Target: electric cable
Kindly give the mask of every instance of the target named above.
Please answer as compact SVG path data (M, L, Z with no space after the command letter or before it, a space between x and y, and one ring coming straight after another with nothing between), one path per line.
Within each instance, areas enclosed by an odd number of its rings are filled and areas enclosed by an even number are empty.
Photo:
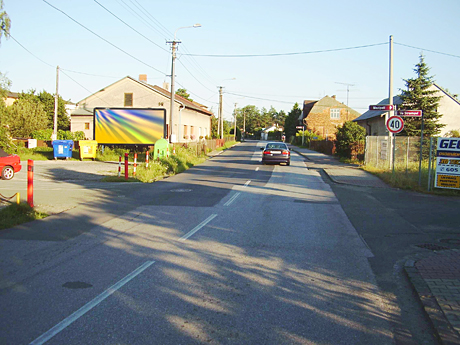
M340 51L358 49L366 48L375 46L386 45L389 43L384 41L383 43L379 43L359 46L322 50L314 51L298 52L282 53L260 54L239 54L231 55L209 54L181 54L186 56L203 57L208 57L229 58L240 58L263 57L287 56L297 55L301 55L322 53Z
M122 49L96 33L82 24L77 21L63 11L51 4L45 0L41 0L44 2L59 12L60 12L77 24L93 34L94 35L112 46L113 47L141 63L164 75L165 75L165 73L148 64L131 54Z

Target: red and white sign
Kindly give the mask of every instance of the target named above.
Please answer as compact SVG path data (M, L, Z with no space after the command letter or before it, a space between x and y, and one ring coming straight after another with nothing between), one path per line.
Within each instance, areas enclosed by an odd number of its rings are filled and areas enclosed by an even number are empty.
M369 110L386 111L391 111L396 109L395 105L370 105L369 108Z
M402 118L398 116L391 116L387 121L386 126L389 132L390 131L392 133L398 133L402 131L404 127L404 122Z
M396 115L400 116L413 117L421 117L422 115L422 110L398 110L397 112L396 110Z

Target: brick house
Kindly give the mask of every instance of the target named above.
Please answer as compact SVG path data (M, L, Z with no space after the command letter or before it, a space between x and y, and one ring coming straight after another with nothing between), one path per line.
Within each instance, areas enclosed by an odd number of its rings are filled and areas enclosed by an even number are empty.
M303 105L303 109L299 119L300 125L305 125L307 130L311 132L319 135L328 140L335 140L336 128L342 125L347 121L350 121L360 116L361 114L337 100L335 94L333 97L326 96L317 101L305 100Z

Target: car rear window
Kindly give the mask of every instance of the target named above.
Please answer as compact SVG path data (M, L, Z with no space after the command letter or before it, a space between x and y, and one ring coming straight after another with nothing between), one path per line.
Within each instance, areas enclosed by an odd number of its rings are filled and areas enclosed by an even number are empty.
M267 144L266 148L269 149L287 149L286 145L282 144Z

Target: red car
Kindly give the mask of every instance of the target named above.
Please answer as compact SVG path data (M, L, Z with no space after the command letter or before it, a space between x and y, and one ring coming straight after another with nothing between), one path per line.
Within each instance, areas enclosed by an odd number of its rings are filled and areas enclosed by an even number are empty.
M1 178L7 180L9 180L13 178L15 173L16 173L20 171L22 167L20 163L20 157L17 155L10 155L1 149L0 150L0 164Z

